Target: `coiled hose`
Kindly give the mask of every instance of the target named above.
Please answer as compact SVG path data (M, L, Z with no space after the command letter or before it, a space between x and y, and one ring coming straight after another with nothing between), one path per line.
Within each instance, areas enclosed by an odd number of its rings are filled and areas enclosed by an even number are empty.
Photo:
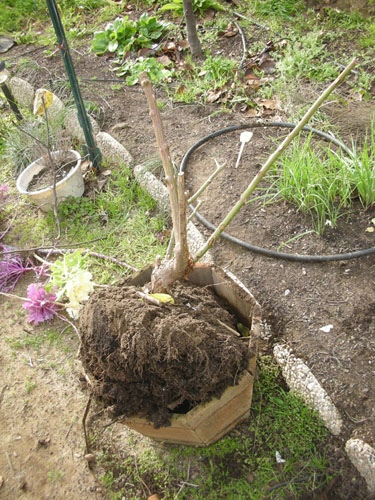
M260 247L244 241L225 232L222 232L221 237L244 248L249 251L273 258L301 262L324 262L348 260L363 257L375 253L375 247L340 254L326 255L305 255L285 253ZM291 128L295 128L294 124L283 122L262 122L258 121L251 124L236 125L218 130L204 137L194 144L186 153L180 165L180 172L184 172L188 164L191 155L201 146L212 139L231 132L246 129L268 127ZM328 134L317 129L305 126L303 130L314 134L329 142L334 144L344 151L350 156L354 156L353 152L340 141ZM195 215L199 221L209 229L214 231L218 228L197 211L195 211ZM194 206L190 205L191 210L195 210Z

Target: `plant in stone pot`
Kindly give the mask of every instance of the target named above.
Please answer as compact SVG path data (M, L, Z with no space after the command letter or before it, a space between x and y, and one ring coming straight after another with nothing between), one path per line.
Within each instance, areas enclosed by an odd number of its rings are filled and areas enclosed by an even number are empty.
M81 349L80 356L92 393L110 409L113 415L132 428L158 440L194 445L208 445L218 439L249 414L256 355L256 338L260 323L260 308L251 293L233 277L213 264L196 263L211 246L239 210L267 170L300 130L327 96L343 78L344 72L322 95L269 159L214 234L193 258L188 252L186 225L186 199L182 172L175 177L158 109L147 74L141 74L141 83L146 95L163 164L170 199L174 244L164 260L158 259L152 268L146 269L120 286L109 287L95 292L83 308L80 320ZM354 63L345 70L350 71Z
M38 157L22 171L17 179L17 188L20 193L28 196L32 202L38 206L42 211L47 212L53 208L60 233L57 211L58 202L69 196L80 197L84 191L84 183L81 170L81 154L71 149L61 127L56 126L52 127L48 117L47 110L52 103L53 95L50 91L42 91L37 95L34 107L34 115L44 115L46 132L43 139L37 137L34 133L27 130L25 126L19 127L20 135L31 139L34 143L33 157Z

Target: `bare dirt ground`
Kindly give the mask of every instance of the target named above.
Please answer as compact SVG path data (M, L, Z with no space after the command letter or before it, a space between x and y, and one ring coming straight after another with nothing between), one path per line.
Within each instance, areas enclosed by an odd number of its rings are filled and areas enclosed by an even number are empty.
M338 441L338 447L350 437L358 437L375 447L375 304L374 295L375 265L373 256L336 263L301 263L268 258L221 240L213 250L216 263L234 272L254 294L262 306L266 320L270 324L272 337L263 352L270 352L276 340L291 346L295 354L306 362L331 397L344 419L344 430ZM30 358L26 349L18 351L8 342L2 342L0 357L2 369L0 390L2 451L0 455L0 470L5 472L1 498L65 498L80 499L105 498L105 494L96 483L83 458L84 443L80 423L87 399L79 388L79 370L75 365L76 340L73 335L69 340L72 350L62 356L58 346L42 345L38 359ZM196 152L186 170L188 188L192 193L215 167L214 159L227 162L227 167L204 194L201 213L213 223L218 223L255 173L272 146L270 131L266 128L254 130L254 138L238 169L233 168L239 145L238 132L215 139ZM155 156L157 152L146 101L139 87L113 90L110 82L81 82L83 97L98 104L100 111L97 117L102 129L111 133L129 150L137 164ZM291 238L311 229L311 222L289 205L281 203L263 208L258 204L247 205L229 227L228 232L255 245L274 249ZM200 138L223 127L250 122L240 113L216 113L219 107L173 103L162 110L162 116L174 161L178 164L187 150ZM365 232L375 214L359 209L342 218L336 231L326 230L323 238L311 233L283 247L285 252L318 255L339 253L375 246L375 233ZM349 108L327 106L326 111L348 145L352 137L363 137L375 112L374 104L352 101ZM47 60L41 51L29 52L31 47L17 47L8 54L9 60L27 52L40 66L21 75L36 87L43 86L57 91L65 77L59 53ZM108 62L83 50L73 54L78 77L113 79ZM28 329L25 318L18 315L19 304L0 299L4 337L16 339ZM334 498L366 498L364 483L347 462L349 488L337 489ZM327 325L334 325L328 334L320 329ZM305 93L311 98L316 89L307 88ZM287 119L281 112L270 119ZM233 46L233 51L241 45L238 39ZM25 289L21 285L17 292L24 295ZM274 130L271 136L279 136L281 132ZM199 225L204 234L209 234L206 228ZM344 95L347 90L344 84L341 91ZM67 96L64 88L60 95Z

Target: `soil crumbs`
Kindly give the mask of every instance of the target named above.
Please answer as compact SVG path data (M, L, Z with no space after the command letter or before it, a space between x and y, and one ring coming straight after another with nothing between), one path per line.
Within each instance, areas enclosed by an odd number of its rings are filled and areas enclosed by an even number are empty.
M156 427L169 425L172 413L184 413L198 404L209 401L214 396L219 397L227 386L235 384L241 372L246 368L249 357L248 341L240 338L219 323L225 324L235 331L236 319L230 312L220 306L218 298L210 289L197 287L186 282L174 283L171 293L175 301L173 305L157 306L137 297L135 287L114 287L101 290L92 295L85 307L80 322L80 331L82 338L80 357L87 374L91 381L93 392L111 409L114 416L144 416L153 422Z

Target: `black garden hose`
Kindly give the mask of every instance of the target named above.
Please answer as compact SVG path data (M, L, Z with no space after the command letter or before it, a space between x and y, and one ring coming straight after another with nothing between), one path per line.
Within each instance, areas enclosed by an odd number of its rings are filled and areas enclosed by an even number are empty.
M305 262L324 262L348 260L366 256L375 253L375 247L350 252L341 254L325 255L305 255L285 253L256 246L235 237L225 232L221 234L223 238L248 250L268 257L292 261ZM224 134L245 129L267 127L276 127L293 129L296 125L284 122L262 122L258 121L251 124L234 125L214 132L204 137L194 144L187 152L182 160L179 171L184 172L192 154L201 146L212 139ZM317 129L306 126L302 129L317 135L325 140L334 144L344 151L353 158L353 153L350 149L337 139L328 134ZM195 210L195 215L199 221L212 231L214 231L218 228L210 222L190 205L191 210Z

